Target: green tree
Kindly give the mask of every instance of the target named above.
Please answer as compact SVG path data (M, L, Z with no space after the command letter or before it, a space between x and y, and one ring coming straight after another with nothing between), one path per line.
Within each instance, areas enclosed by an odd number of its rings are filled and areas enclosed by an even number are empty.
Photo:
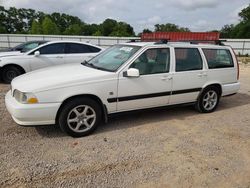
M42 22L42 30L43 34L49 34L53 35L56 34L60 34L59 30L56 24L47 16Z
M179 27L178 25L170 23L165 23L167 24L156 24L155 27L155 31L158 32L158 31L165 32L189 32L191 31L187 28L183 27Z
M7 26L6 22L6 18L7 20L6 15L6 11L3 6L0 6L0 24L1 22L0 27L0 33L7 33L6 24Z
M91 35L95 36L102 36L102 32L99 30L96 31L96 32Z
M117 22L115 27L114 27L112 32L111 32L109 36L125 37L134 36L135 34L132 27L128 24L124 22Z
M66 30L72 29L72 25L74 27L73 29L75 33L76 25L77 25L82 28L82 27L85 23L83 22L77 17L69 15L62 13L64 14L56 13L52 13L50 16L51 20L55 23L57 24L57 26L61 33L64 33L66 28Z
M33 20L31 28L31 32L29 33L34 34L42 34L42 32L43 34L41 25L38 21L34 20Z
M223 26L223 27L220 31L220 37L223 38L232 38L233 36L233 34L232 33L235 27L232 23L231 25L227 25Z
M142 33L152 33L152 31L151 30L146 28L147 29L144 29Z
M98 31L102 32L100 30L100 25L96 24L85 24L81 27L83 27L83 35L90 36L95 34L93 33L96 33Z
M248 22L250 21L250 5L249 3L248 7L244 8L239 14L239 15L241 18L242 22L245 22L243 23Z
M220 32L221 32L221 37L224 38L250 38L250 5L249 3L248 7L244 8L239 14L240 18L241 18L239 23L235 25L227 25L223 26L223 27Z
M112 19L107 19L99 26L101 27L101 31L104 37L105 36L110 36L110 35L113 31L117 24L117 21Z
M71 25L65 30L63 34L70 35L81 35L82 33L82 27L81 26L77 24L72 24L74 25Z

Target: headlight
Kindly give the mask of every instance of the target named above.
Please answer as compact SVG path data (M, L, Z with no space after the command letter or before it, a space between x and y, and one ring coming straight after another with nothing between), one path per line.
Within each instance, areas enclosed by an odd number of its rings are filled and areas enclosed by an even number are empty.
M14 90L14 91L13 95L15 99L19 102L23 104L33 104L38 103L38 100L34 94L30 93L25 93L18 90Z

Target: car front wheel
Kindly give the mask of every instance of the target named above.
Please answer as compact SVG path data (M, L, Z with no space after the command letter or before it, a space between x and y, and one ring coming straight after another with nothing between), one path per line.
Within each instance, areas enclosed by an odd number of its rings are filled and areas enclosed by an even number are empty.
M6 66L8 67L4 67L2 71L2 81L3 79L4 83L9 83L7 84L11 83L12 80L16 77L22 74L22 72L18 67L12 66Z
M69 102L64 105L59 116L58 122L61 129L71 136L75 137L79 137L88 135L94 131L99 123L100 123L101 117L101 110L98 104L93 100L89 98L75 98Z

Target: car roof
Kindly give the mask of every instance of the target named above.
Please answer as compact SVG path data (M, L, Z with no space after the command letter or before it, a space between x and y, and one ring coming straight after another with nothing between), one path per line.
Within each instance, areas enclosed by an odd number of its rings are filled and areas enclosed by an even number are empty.
M143 47L155 47L159 46L160 47L182 47L195 48L199 47L204 48L224 48L228 46L218 45L206 43L193 44L189 42L169 42L165 43L157 42L129 42L127 43L121 43L120 45L138 46Z
M101 47L87 42L77 41L65 40L62 40L58 41L50 41L38 47L41 47L49 44L64 43L72 43L79 44L83 44L95 47L100 49L104 49Z
M46 44L62 43L73 43L84 44L94 46L96 46L92 44L87 42L77 41L63 40L59 40L61 41L50 41L47 43Z
M84 42L78 41L62 40L58 41L49 41L41 45L40 45L37 47L25 53L28 54L42 47L46 46L50 44L65 43L70 43L83 44L95 47L100 49L103 50L103 48L99 46L91 44L91 43Z

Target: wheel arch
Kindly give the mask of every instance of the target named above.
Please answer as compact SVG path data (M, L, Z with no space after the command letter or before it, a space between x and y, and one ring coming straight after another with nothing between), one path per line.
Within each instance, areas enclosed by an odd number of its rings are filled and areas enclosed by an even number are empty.
M66 104L70 101L76 98L81 98L86 97L84 98L89 98L97 102L101 108L102 112L102 117L105 123L108 121L108 117L107 108L106 106L98 96L91 94L79 94L81 95L77 95L71 96L65 99L60 106L57 112L55 121L57 122L55 123L58 123L58 119L61 112L61 111Z
M21 66L13 63L11 63L3 65L0 69L1 71L7 67L13 66L19 68L17 69L21 70L22 74L26 73L25 69Z
M198 100L200 96L203 92L204 90L210 87L216 87L218 89L219 95L220 97L222 94L222 85L219 83L210 83L206 85L201 89L201 90L197 98L197 100Z

